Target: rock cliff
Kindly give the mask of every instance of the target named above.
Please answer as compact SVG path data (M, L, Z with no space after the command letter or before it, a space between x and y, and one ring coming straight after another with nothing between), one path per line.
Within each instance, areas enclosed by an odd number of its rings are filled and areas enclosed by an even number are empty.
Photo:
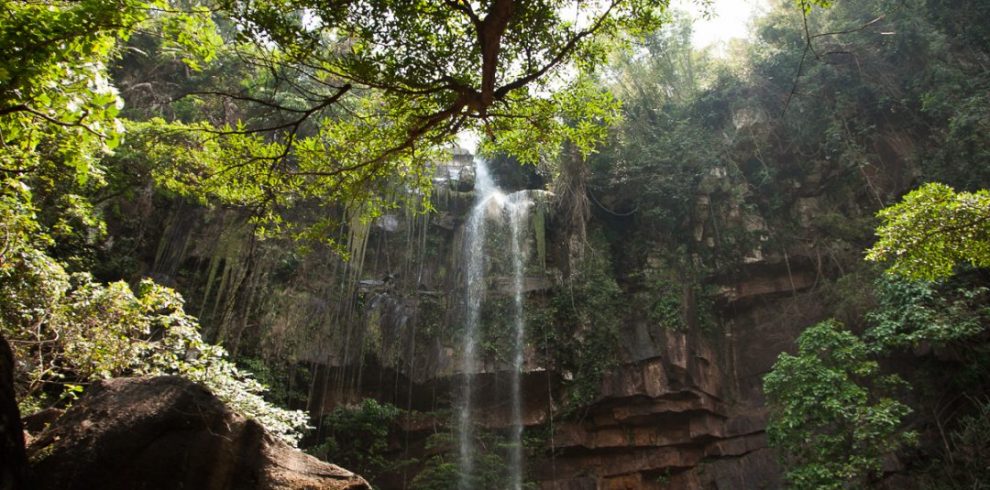
M619 198L606 196L589 212L585 239L551 205L532 213L528 227L525 292L528 338L522 385L527 434L536 434L529 444L527 477L544 488L780 488L780 470L765 438L766 411L761 378L804 328L836 313L824 288L860 257L855 244L817 241L829 216L861 216L867 208L818 182L829 167L823 162L821 170L798 178L791 187L799 189L777 215L764 215L751 205L744 176L716 167L696 186L695 206L685 236L666 236L635 219L606 211ZM439 169L431 212L388 212L371 223L350 223L344 244L351 261L342 262L327 249L301 253L281 242L250 242L236 213L180 207L165 214L162 236L150 236L158 251L144 272L181 289L214 338L228 345L275 359L294 359L311 377L288 376L278 381L305 391L309 410L318 419L370 396L406 411L392 426L384 458L405 462L375 477L382 488L408 488L415 475L453 447L433 440L452 431L452 415L463 373L459 373L465 278L463 248L465 218L473 202L471 161L462 155ZM476 375L478 424L496 436L509 430L507 395L509 363L503 351L507 277L492 273L485 309L482 366ZM533 170L495 164L505 182L541 185ZM873 190L893 195L909 185L906 179L873 179ZM582 308L599 312L571 312L575 294L601 294L602 298L581 297ZM331 435L320 427L307 442L317 445ZM780 229L790 230L789 240L779 239ZM904 163L892 157L895 170Z

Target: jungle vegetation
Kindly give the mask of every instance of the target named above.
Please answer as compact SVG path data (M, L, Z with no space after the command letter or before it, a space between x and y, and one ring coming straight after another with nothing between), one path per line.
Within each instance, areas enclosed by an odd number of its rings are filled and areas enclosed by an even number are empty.
M18 393L24 413L71 401L91 381L112 376L176 373L204 383L233 406L293 443L310 422L296 396L267 393L249 359L261 350L215 329L203 332L177 292L135 274L142 256L121 211L146 195L185 205L245 213L248 240L284 240L305 251L324 247L342 256L355 255L354 241L340 239L340 229L358 229L386 210L412 205L428 213L432 166L464 130L483 134L483 151L535 165L553 182L569 220L590 242L613 252L593 256L578 293L595 303L591 312L547 307L548 324L583 324L588 337L559 334L569 342L560 361L582 375L574 390L576 403L593 400L596 383L612 360L622 291L629 291L661 324L718 334L718 310L709 303L689 316L670 291L676 282L704 300L706 280L761 250L774 253L807 243L832 270L828 283L840 319L812 325L764 379L772 420L767 434L781 451L790 484L806 488L867 484L883 476L883 459L897 453L910 475L951 488L969 488L987 478L990 447L986 266L990 265L990 36L988 4L962 0L779 1L755 27L754 39L727 47L729 57L691 47L689 23L664 10L667 3L644 0L580 1L195 1L82 0L77 2L0 0L0 329L18 358ZM382 421L396 418L395 406L370 405L317 421L329 433L364 440L369 451L353 455L325 437L313 452L336 453L373 474L384 470ZM666 272L660 277L608 277L657 250ZM796 202L814 193L833 196L810 217L793 214ZM842 277L866 278L869 292L843 290ZM916 353L924 369L905 373L896 360ZM929 407L921 399L942 400L953 389L952 401ZM800 189L814 175L815 190Z

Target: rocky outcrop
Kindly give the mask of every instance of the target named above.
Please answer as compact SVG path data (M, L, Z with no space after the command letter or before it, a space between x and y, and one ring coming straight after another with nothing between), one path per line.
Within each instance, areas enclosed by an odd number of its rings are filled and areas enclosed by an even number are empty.
M31 441L29 448L37 489L81 490L88 489L112 490L193 488L198 489L303 489L354 490L370 488L364 479L348 471L305 454L273 438L256 422L234 414L205 388L179 377L121 378L101 382L90 388L85 397Z
M703 338L669 330L659 336L663 338L655 357L623 365L605 377L600 390L601 397L582 417L560 421L556 424L552 461L537 466L535 477L544 489L625 489L780 488L779 471L772 452L768 450L764 432L765 414L759 407L738 405L731 400L731 386L723 386L724 374L716 362L718 356Z

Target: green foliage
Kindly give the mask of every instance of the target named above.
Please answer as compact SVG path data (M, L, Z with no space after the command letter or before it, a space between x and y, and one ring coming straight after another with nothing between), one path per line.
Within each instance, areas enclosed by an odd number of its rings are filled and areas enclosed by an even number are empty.
M0 133L4 142L0 151L0 176L2 182L0 210L6 230L0 254L36 245L78 252L92 246L103 230L93 206L86 196L103 185L105 175L99 159L120 143L121 122L117 119L122 103L109 79L106 66L119 38L125 38L134 26L145 17L137 2L93 0L68 4L37 3L18 1L0 1ZM0 267L3 260L12 258L0 256Z
M794 488L845 488L849 483L860 484L880 470L883 455L913 441L914 435L901 427L902 419L911 411L908 406L882 393L903 383L897 376L880 376L877 362L869 359L869 349L863 341L834 321L827 321L810 327L798 337L798 355L781 354L770 372L764 379L764 387L772 413L767 431L772 445L777 448L787 467L786 478Z
M327 440L307 451L321 458L352 470L373 481L383 473L397 468L400 464L389 452L389 436L397 419L401 413L399 407L367 398L356 406L338 407L322 421L321 433L326 434Z
M715 302L714 286L706 286L695 273L682 271L691 269L689 264L676 264L671 260L664 260L654 257L649 259L645 269L635 276L626 276L631 278L635 277L639 290L634 293L630 301L630 306L634 309L643 311L653 327L658 329L687 332L694 327L707 334L715 333L717 309Z
M837 281L836 293L845 303L844 319L858 324L874 302L861 288L869 269L858 262L858 251L868 244L866 211L887 205L914 179L945 181L968 193L933 183L881 213L880 239L870 256L894 264L894 271L910 278L944 278L962 270L968 278L925 282L888 278L876 284L876 309L867 317L870 327L863 338L819 325L805 333L798 356L783 355L767 380L774 416L771 437L789 464L792 483L812 488L860 484L876 469L879 456L903 443L904 402L893 398L872 356L921 355L911 380L929 366L941 382L937 393L985 392L986 326L985 274L958 265L985 267L987 195L987 164L986 44L987 26L965 19L980 18L987 8L982 2L920 0L905 2L837 2L828 12L811 9L827 2L798 2L802 9L775 9L756 25L759 39L745 48L744 66L728 66L727 76L701 88L700 94L684 98L694 105L672 121L707 120L712 125L686 137L700 142L704 131L721 132L725 140L713 140L712 157L704 157L710 146L682 153L677 141L658 145L642 156L624 148L602 166L602 184L620 183L669 153L677 156L653 174L676 176L685 199L674 207L641 205L637 219L645 221L652 208L665 220L664 231L695 223L719 208L685 206L697 191L690 171L704 172L702 164L678 165L692 157L704 162L722 160L733 178L741 176L752 193L741 193L742 203L755 206L785 248L794 238L814 243L815 250L846 277ZM649 118L677 114L673 109L638 102L631 89L623 99L627 126L639 108L653 135L661 131ZM630 87L662 86L660 76L643 76L655 56L629 70ZM798 206L810 195L823 196L807 214ZM635 129L632 125L614 136L619 148ZM612 210L636 209L631 205L612 206ZM923 401L916 411L929 415ZM805 38L828 32L843 34ZM809 40L812 50L801 57ZM941 464L952 466L949 454ZM919 380L916 391L927 389Z
M917 347L924 343L932 343L940 346L968 339L984 331L990 320L990 289L984 286L941 284L922 281L914 281L893 277L879 279L877 289L878 308L866 316L872 326L865 334L866 339L879 350L891 350Z
M970 191L987 185L986 148L990 147L985 86L986 29L965 20L987 12L981 3L922 0L901 3L873 0L858 2L782 2L756 23L756 40L733 47L731 59L719 60L690 48L690 28L674 18L664 31L645 37L637 48L617 56L607 81L623 103L623 118L604 147L590 159L594 172L588 185L594 196L604 196L601 206L650 231L631 240L638 242L674 241L702 257L704 267L714 269L761 246L764 253L799 240L812 240L845 267L852 259L850 251L867 244L873 224L863 211L885 205L908 183L912 170L921 167L925 181L936 177ZM757 217L773 231L770 241L760 237ZM816 208L805 213L800 207L809 196L816 196ZM813 35L811 49L803 58L807 34Z
M106 285L95 282L85 273L67 274L60 264L36 249L27 248L12 256L0 271L0 305L2 309L0 328L11 343L22 367L18 370L17 386L25 405L41 406L39 400L50 394L74 397L87 382L118 376L176 374L203 384L235 411L257 420L277 436L295 445L308 420L305 414L281 409L265 401L262 395L266 388L226 359L226 351L201 339L196 320L185 313L181 297L173 291L147 280L142 282L136 295L123 281Z
M943 457L935 459L918 473L912 474L924 489L974 489L985 490L990 480L990 467L987 463L990 459L990 400L974 400L975 410L959 419L956 428L943 437L942 443L945 451Z
M277 359L267 360L242 355L236 357L236 365L243 371L252 375L260 383L268 388L264 393L264 398L272 404L283 407L304 405L307 401L309 384L311 377L307 367L291 363L288 359Z
M121 106L116 89L111 85L106 72L106 62L118 40L125 38L145 14L140 2L93 0L64 4L39 3L5 0L0 5L0 125L6 143L0 155L0 162L5 170L31 171L41 165L41 155L63 165L80 185L98 174L95 165L101 151L107 151L119 142L120 123L116 118Z
M107 170L100 160L118 146L122 137L121 100L107 73L125 41L132 43L119 66L126 85L147 87L127 95L145 106L128 111L147 122L129 125L129 142L120 161L139 161L137 168L150 168L160 186L196 200L245 208L254 213L258 234L333 242L332 232L340 223L330 215L301 220L296 207L316 203L360 210L365 221L406 200L425 200L429 189L432 163L443 158L443 150L459 131L485 129L490 147L510 150L533 162L540 147L552 154L566 138L587 154L617 116L617 101L585 78L568 81L570 69L590 70L601 61L609 42L628 32L656 26L660 7L644 0L624 0L613 3L575 2L593 23L576 23L562 16L567 8L552 1L471 6L383 1L331 7L315 2L190 2L94 0L71 4L40 4L7 0L0 15L0 128L5 140L0 165L31 189L37 209L67 208L45 216L88 218L96 213L89 200L103 186ZM93 236L80 238L52 225L66 249L95 248ZM169 61L180 60L191 70L178 70ZM142 80L142 76L173 78L168 80Z
M180 58L185 65L194 70L201 71L206 64L215 60L223 42L207 6L197 5L193 1L180 12L172 8L168 1L158 0L151 3L151 9L163 13L156 18L159 22L163 40L162 50Z
M103 172L99 160L119 144L123 133L122 121L118 119L123 103L111 81L107 66L116 55L120 43L127 40L136 29L150 22L149 11L163 11L169 8L164 2L148 3L132 0L89 0L68 3L32 2L5 0L0 3L0 127L5 143L0 159L3 171L33 177L43 176L56 182L71 179L76 186L83 186L92 179L102 184ZM202 7L193 7L191 12L155 16L164 27L165 40L185 51L193 50L201 59L210 59L208 47L216 44L211 22Z
M0 327L11 342L22 365L16 382L25 405L40 406L45 396L75 397L85 383L113 376L178 374L205 385L236 411L256 419L278 436L294 444L306 422L305 414L279 409L262 399L263 386L225 359L224 349L203 342L195 320L184 313L181 296L149 281L142 282L136 295L123 281L106 285L94 281L87 273L67 273L66 266L78 269L88 266L86 257L104 235L104 226L94 197L115 179L101 160L119 145L124 127L118 116L123 103L109 79L107 67L121 42L148 19L151 6L142 2L92 0L72 3L3 2L0 6L0 128L4 141L0 156L3 186L0 190L0 227L5 231L0 246ZM192 21L168 29L180 37L190 29L202 31L207 23ZM203 31L175 41L180 45L201 44Z
M990 191L958 192L943 184L930 183L906 195L901 202L882 210L877 214L883 222L877 231L878 241L868 252L866 259L876 261L890 260L889 272L910 278L931 280L951 275L957 265L966 263L977 267L990 267Z
M572 74L592 72L602 61L610 46L626 34L658 26L664 5L645 0L622 0L615 2L493 2L477 4L376 1L331 6L319 1L286 2L269 0L258 2L215 1L209 12L196 5L180 17L163 15L158 28L170 41L158 44L139 39L157 61L180 43L187 65L217 78L177 73L191 90L174 94L177 101L152 102L162 110L141 110L142 117L178 118L189 125L172 129L202 131L193 147L196 185L173 181L197 198L252 209L262 234L289 231L290 237L328 240L337 221L327 217L306 223L287 223L285 219L301 203L335 206L351 204L368 219L395 205L408 204L399 197L413 195L422 200L431 185L432 163L445 158L444 151L463 130L485 134L488 151L507 151L530 163L546 154L554 154L567 139L585 154L591 151L618 116L618 101L586 78ZM580 9L582 23L568 17L571 9ZM143 68L151 63L131 58L128 65ZM221 32L228 47L218 48L216 32ZM232 65L233 70L217 70L217 65ZM148 140L152 144L170 145L169 141Z
M694 105L712 73L718 71L713 62L703 53L692 51L690 25L688 19L680 19L671 25L673 29L657 31L642 40L643 46L636 51L624 52L613 63L615 84L611 88L623 102L623 118L613 132L606 146L588 161L594 172L591 182L594 192L612 196L615 201L608 206L617 211L636 210L636 216L645 227L662 230L669 235L687 236L686 229L700 182L707 172L719 164L720 136L705 127L706 120L695 109Z
M539 100L528 95L521 100L533 99L516 109L520 113L515 117L498 119L486 129L496 137L485 141L481 149L483 153L493 156L499 153L511 154L522 163L535 164L543 160L553 161L559 158L564 142L572 143L583 157L593 153L598 145L605 140L609 129L621 120L620 103L610 92L604 90L588 76L581 76L565 90L555 92L549 99ZM540 125L534 133L534 124Z
M457 459L445 455L434 455L428 459L425 468L416 474L411 483L410 488L417 490L446 490L452 488L456 488L460 483Z
M480 350L487 360L504 364L511 363L513 358L514 332L514 322L512 316L505 313L512 311L513 302L511 297L503 296L489 297L483 302L481 310L481 325Z
M449 451L456 446L456 439L452 433L441 432L433 435L427 440L426 450L435 453L425 461L424 467L412 480L410 488L414 490L446 490L458 487L464 481L458 466L456 452ZM508 471L507 462L504 457L508 443L505 437L495 432L481 431L475 435L480 439L475 446L477 452L474 456L474 470L467 483L467 487L482 490L504 490ZM535 488L531 483L523 482L523 489L528 490Z
M822 8L829 8L833 5L833 1L829 0L797 0L798 5L806 14L811 12L812 8L816 6Z
M690 49L690 29L649 36L605 77L625 106L591 80L610 43L623 32L657 25L653 1L621 1L587 37L567 15L574 5L599 13L608 2L519 2L499 38L502 51L489 70L472 10L487 20L496 4L397 2L223 2L209 7L182 1L183 17L166 3L96 0L60 4L0 0L0 172L0 314L31 374L19 383L27 392L74 395L85 381L118 374L179 372L210 385L246 413L267 413L258 386L202 340L174 293L146 283L136 295L123 283L104 285L74 271L88 269L105 233L101 216L107 194L143 192L126 178L131 171L155 179L156 188L205 203L249 209L260 233L328 241L339 224L316 206L340 208L364 243L367 219L396 204L393 194L420 200L431 176L428 164L460 129L484 131L488 151L506 150L529 162L553 156L568 139L597 169L589 187L593 196L613 196L600 207L631 215L656 240L681 240L697 226L727 242L743 233L723 225L723 216L754 212L785 222L794 200L811 192L830 193L838 203L814 223L819 232L846 243L860 239L860 223L849 219L864 202L883 201L894 184L870 181L891 133L935 147L922 162L979 189L986 162L987 106L984 75L987 28L965 18L985 18L986 8L946 0L912 1L893 11L880 1L839 3L827 16L811 9L832 4L824 0L797 0L815 32L852 30L883 13L886 37L869 28L835 37L856 59L855 71L827 56L810 56L780 124L769 128L759 116L780 113L782 95L791 90L804 41L798 8L760 24L761 40L748 50L749 69L714 61ZM811 440L853 448L795 478L803 482L868 474L891 423L903 416L903 407L872 396L866 381L876 369L854 342L837 331L806 340L827 347L778 363L809 384L822 372L839 387L815 386L835 403L805 406L809 414L829 412L806 423L851 436ZM544 308L533 338L556 350L557 369L572 372L571 406L593 403L602 377L614 364L623 306L606 245L598 243ZM900 283L883 286L867 349L962 341L983 330L985 288L942 289L940 285ZM938 225L932 236L947 243L936 263L927 251L918 256L931 274L944 274L960 261L986 266L986 221L957 240ZM368 453L345 456L374 468L383 465L380 434L387 406L332 420L344 432L357 425L371 435ZM682 324L676 288L658 282L650 286L649 316L662 325ZM929 216L935 224L986 214L986 196L978 191L968 209L939 198ZM456 464L436 455L419 483L426 488L451 488L456 480ZM121 104L106 67L116 64L127 93L131 122L121 121ZM496 456L478 457L487 487L498 487L501 465ZM908 235L925 236L924 219L894 227ZM608 149L590 156L619 119ZM292 418L278 411L266 425L277 426ZM696 206L700 194L711 197L710 207Z
M667 281L660 280L655 282L649 290L649 294L654 300L648 312L651 322L658 325L662 328L668 328L674 330L684 330L686 326L684 323L684 316L681 301L681 293L675 289L675 285Z
M536 328L551 329L544 339L541 331L533 333L539 343L549 342L559 369L571 372L573 379L569 387L567 403L571 410L586 406L597 399L603 377L617 364L618 334L622 322L621 303L621 290L615 280L610 259L602 239L591 236L596 249L589 249L577 263L565 286L556 292L552 300L553 321ZM568 326L568 329L560 329L561 325Z

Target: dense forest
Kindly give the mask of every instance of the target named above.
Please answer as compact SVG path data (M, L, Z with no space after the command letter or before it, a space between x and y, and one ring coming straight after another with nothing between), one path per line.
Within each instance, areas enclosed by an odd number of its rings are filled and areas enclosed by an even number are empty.
M751 37L708 49L692 45L692 17L656 1L276 1L0 0L0 342L1 442L0 488L54 488L62 456L98 467L98 456L126 460L89 441L91 454L63 456L59 443L91 398L105 400L116 378L179 376L204 387L234 413L257 422L271 438L361 475L372 488L447 489L608 488L985 488L990 480L990 23L990 4L976 0L776 0L753 22ZM125 480L78 483L70 488L174 488L114 462ZM134 399L122 396L109 411L127 414ZM459 146L467 133L479 140L475 155ZM207 488L247 488L213 479ZM270 488L339 488L282 483Z

